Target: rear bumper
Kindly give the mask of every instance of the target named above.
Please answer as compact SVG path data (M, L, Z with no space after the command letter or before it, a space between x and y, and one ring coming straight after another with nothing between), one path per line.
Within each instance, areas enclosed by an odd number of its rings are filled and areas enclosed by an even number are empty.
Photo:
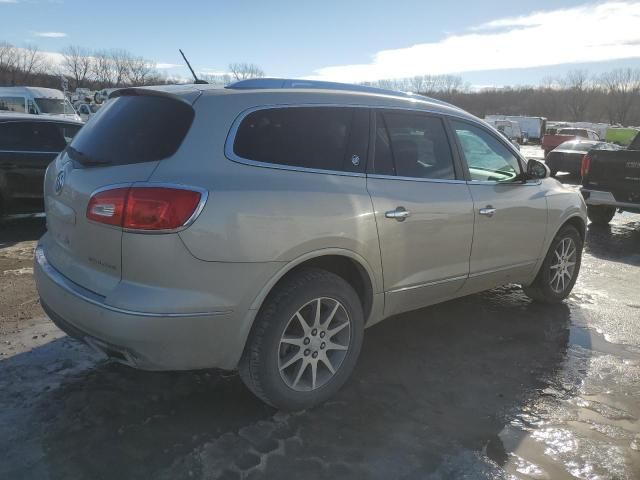
M118 361L140 369L153 370L180 370L208 368L234 369L241 355L247 330L246 315L239 315L233 311L214 311L191 314L165 314L141 312L119 309L104 303L104 298L74 283L65 277L48 262L43 247L38 245L35 253L34 272L37 287L43 307L54 323L71 336L81 340Z
M622 209L624 210L637 212L640 211L640 203L623 202L617 201L612 193L607 191L603 191L584 189L584 187L581 191L587 205L600 206L609 206Z
M562 171L566 171L572 173L579 173L581 166L581 162L572 160L550 158L545 160L545 162L551 170Z

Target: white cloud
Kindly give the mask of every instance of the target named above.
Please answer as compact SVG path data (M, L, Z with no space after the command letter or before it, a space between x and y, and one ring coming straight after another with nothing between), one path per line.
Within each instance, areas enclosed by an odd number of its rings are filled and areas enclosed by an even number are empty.
M499 19L471 28L469 32L449 36L437 42L419 44L400 49L377 51L369 63L326 67L318 69L309 78L323 80L341 81L353 83L428 74L442 74L517 68L526 68L574 63L583 63L640 57L640 2L611 2L585 5L573 8L531 13L520 17Z
M17 0L0 0L0 4L13 4L17 3Z
M156 63L156 68L159 70L166 70L170 68L173 68L180 67L183 65L179 65L176 63Z
M67 37L67 34L63 32L35 32L34 35L38 37L49 38L62 38Z

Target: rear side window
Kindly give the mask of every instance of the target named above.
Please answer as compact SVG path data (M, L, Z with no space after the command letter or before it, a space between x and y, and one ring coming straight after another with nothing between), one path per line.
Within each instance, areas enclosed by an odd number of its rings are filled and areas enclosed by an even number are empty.
M233 149L234 154L244 159L274 164L315 169L356 172L364 171L368 140L368 111L364 109L341 107L292 107L264 109L253 112L244 118L239 126L234 140Z
M0 97L0 111L9 111L14 112L25 113L25 97Z
M442 120L436 117L413 113L378 112L376 123L376 141L374 165L376 173L380 174L429 179L455 179L455 174L451 149Z
M98 112L80 131L70 144L69 154L75 161L85 165L122 165L160 160L171 156L178 150L192 123L194 116L192 107L179 99L154 95L124 95L108 101Z
M58 124L47 122L7 122L0 125L0 150L9 150L39 152L61 152L67 145L63 132Z

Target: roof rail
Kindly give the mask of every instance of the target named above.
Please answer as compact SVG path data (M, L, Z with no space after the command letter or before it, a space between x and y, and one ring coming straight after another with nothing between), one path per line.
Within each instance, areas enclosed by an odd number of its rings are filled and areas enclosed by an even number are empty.
M448 103L422 95L408 92L403 92L364 85L359 85L335 82L298 79L268 78L255 78L253 79L241 80L226 86L225 88L234 90L255 89L315 89L338 90L380 94L419 100L425 100L442 105L458 108Z

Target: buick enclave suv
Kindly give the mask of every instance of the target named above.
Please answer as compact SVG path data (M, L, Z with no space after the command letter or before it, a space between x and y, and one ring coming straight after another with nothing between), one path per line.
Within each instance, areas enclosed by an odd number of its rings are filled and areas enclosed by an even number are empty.
M550 177L548 167L537 161L526 162L510 143L487 124L451 105L421 97L355 86L271 80L241 82L223 90L200 85L118 90L49 167L44 181L48 232L41 239L35 253L36 280L44 309L60 328L121 362L141 369L164 370L210 368L237 369L250 390L269 404L286 409L301 409L317 404L335 393L351 374L360 351L365 328L393 315L510 283L521 284L526 294L537 301L558 302L568 296L579 273L587 210L581 196Z

